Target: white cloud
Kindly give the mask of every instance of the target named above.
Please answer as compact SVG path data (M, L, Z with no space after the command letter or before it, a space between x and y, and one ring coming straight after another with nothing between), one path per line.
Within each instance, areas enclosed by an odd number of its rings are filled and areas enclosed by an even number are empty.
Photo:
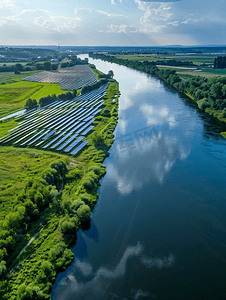
M13 5L12 1L10 0L0 0L0 9L8 7L12 7Z
M179 21L175 21L167 23L169 25L178 26L179 25Z
M180 22L183 24L187 24L196 23L200 21L201 20L196 19L192 19L190 18L185 21Z
M110 29L106 32L114 32L119 33L123 32L125 33L127 29L128 26L125 24L118 25L112 24L108 26L109 28Z
M82 13L82 11L94 14L97 13L104 15L108 17L122 17L127 18L124 15L120 14L109 13L109 12L101 10L98 10L90 8L75 8L74 13L75 11L76 16L80 14L81 11Z
M140 32L150 33L153 32L158 32L167 27L166 25L166 21L168 21L172 15L171 11L170 13L171 7L167 4L169 3L150 3L137 0L134 1L138 4L138 8L142 11L144 11L144 15L141 17L140 22L141 26L140 28Z

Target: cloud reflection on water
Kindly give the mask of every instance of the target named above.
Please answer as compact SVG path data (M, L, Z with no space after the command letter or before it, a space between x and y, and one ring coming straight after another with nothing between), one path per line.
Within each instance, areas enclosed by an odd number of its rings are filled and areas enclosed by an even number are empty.
M171 254L167 257L159 258L160 257L152 258L148 257L143 254L144 250L143 246L139 243L135 246L128 246L125 251L122 257L118 263L115 268L111 269L102 266L93 274L93 269L90 263L80 261L77 257L74 266L74 271L70 274L60 283L60 287L57 292L55 299L59 300L88 299L90 300L95 299L103 299L107 294L110 286L112 285L113 281L125 277L127 272L127 267L129 259L133 258L133 257L138 259L138 263L140 263L147 268L154 268L154 267L159 269L172 267L175 262L175 258L173 254ZM134 292L133 299L138 299L141 297L146 297L150 295L148 293L140 289ZM79 272L78 276L75 275L75 272ZM75 278L79 277L79 279Z
M109 163L108 168L108 179L113 182L116 182L118 190L121 194L128 194L135 190L141 189L143 185L157 180L161 184L163 181L166 174L170 172L177 159L183 160L190 154L190 149L186 148L181 145L179 145L176 139L171 139L167 136L163 138L162 137L159 143L155 140L151 140L149 144L145 144L142 152L137 146L133 151L131 156L125 152L120 153L119 161L114 160L114 163Z

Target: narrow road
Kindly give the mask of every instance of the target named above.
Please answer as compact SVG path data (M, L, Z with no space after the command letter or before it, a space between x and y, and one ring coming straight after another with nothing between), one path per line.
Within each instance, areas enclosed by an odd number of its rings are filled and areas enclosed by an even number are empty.
M16 259L19 258L19 257L23 252L32 242L42 230L41 228L38 232L33 235L33 236L26 245L20 252L16 258Z

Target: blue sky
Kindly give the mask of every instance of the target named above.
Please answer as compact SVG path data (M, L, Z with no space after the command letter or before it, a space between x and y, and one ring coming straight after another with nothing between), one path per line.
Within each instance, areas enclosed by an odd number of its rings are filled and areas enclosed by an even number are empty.
M41 0L37 1L23 0L0 0L0 36L2 45L56 45L91 46L147 46L170 45L187 45L226 44L226 20L225 16L226 8L226 0L173 0L169 1L163 0L142 1L138 0L65 0Z

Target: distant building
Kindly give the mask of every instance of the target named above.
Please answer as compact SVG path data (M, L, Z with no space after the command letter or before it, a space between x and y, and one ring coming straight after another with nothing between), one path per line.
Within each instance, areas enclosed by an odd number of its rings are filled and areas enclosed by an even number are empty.
M56 59L51 59L51 62L57 63L60 62Z

